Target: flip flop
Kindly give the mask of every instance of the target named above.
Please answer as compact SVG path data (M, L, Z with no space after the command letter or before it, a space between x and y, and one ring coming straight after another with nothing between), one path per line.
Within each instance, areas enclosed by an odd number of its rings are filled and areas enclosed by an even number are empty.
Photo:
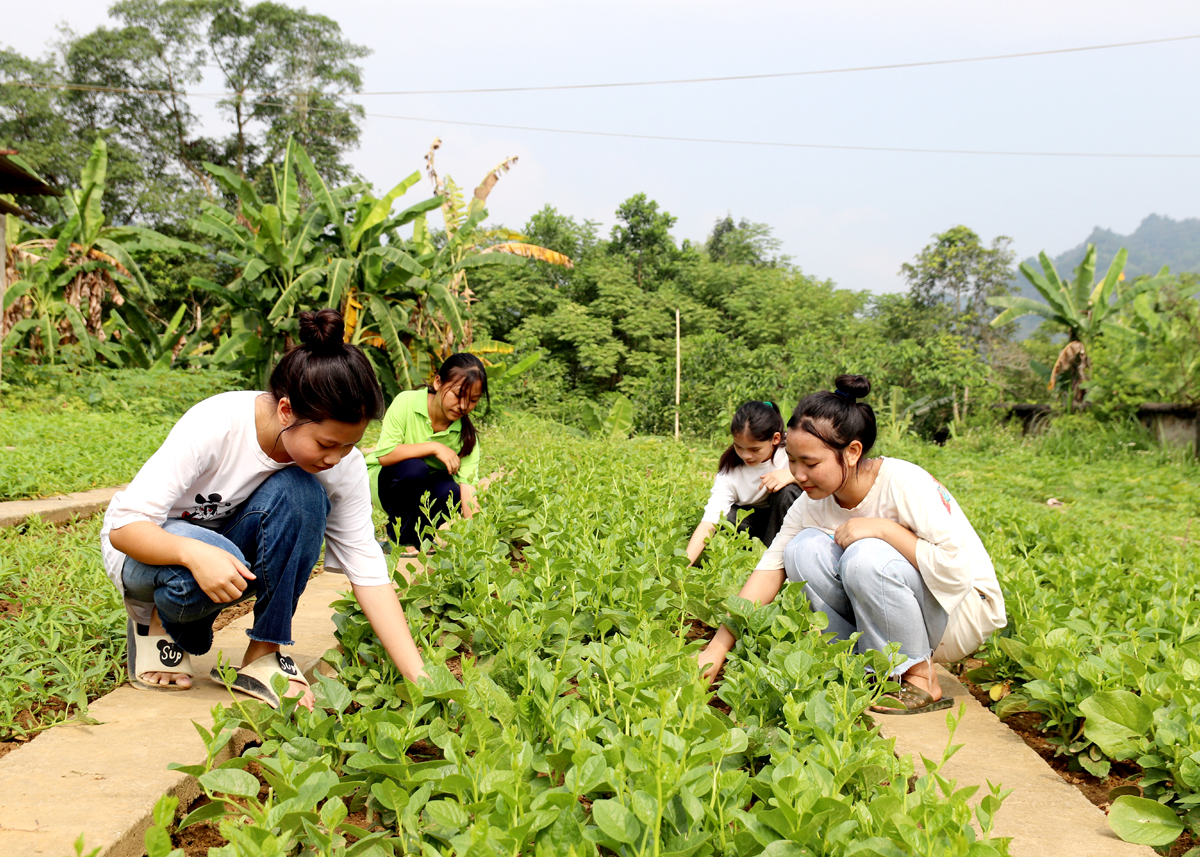
M193 675L190 655L181 648L167 635L141 635L136 632L135 624L130 616L127 620L127 674L131 684L141 690L168 692L182 691L191 689L172 684L168 685L152 684L140 680L139 676L144 673L153 672Z
M908 681L902 681L900 691L896 693L890 693L883 696L883 700L894 701L897 705L889 706L871 706L869 710L873 713L891 715L907 715L920 714L948 708L953 704L953 697L944 697L933 701L931 694L924 689Z
M290 681L302 682L307 688L310 684L295 664L292 658L279 652L273 652L259 658L247 665L236 670L236 677L231 683L227 683L221 674L221 668L215 667L211 670L210 677L218 683L246 694L267 704L273 708L279 709L281 701L272 686L271 680L274 675L282 675Z

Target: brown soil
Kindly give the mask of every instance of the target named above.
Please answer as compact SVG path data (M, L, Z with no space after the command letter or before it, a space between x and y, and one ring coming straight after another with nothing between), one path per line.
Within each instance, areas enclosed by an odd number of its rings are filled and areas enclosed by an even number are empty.
M2 599L0 599L0 620L7 618L16 618L22 613L22 604Z
M10 742L0 742L0 758L2 758L12 751L21 746L21 742L12 741Z
M202 822L172 834L172 845L183 850L186 857L207 857L209 849L226 845L228 841L220 835L218 824L211 822ZM180 820L189 813L206 805L211 802L207 797L202 795L180 813Z
M218 615L214 623L213 628L214 633L221 630L237 619L252 612L256 600L252 598L248 600L222 610Z

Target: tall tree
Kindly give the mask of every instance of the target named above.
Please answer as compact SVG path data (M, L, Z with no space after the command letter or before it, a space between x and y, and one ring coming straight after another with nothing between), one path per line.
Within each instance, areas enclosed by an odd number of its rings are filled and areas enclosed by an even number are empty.
M211 143L195 137L199 120L184 94L188 87L201 82L206 55L203 40L208 4L183 0L122 0L111 7L109 14L124 25L118 28L99 27L95 32L69 42L66 52L66 73L72 82L104 87L101 91L76 91L68 96L75 122L94 134L110 135L137 155L156 185L138 204L143 213L169 211L179 205L178 195L198 186L211 195L212 185L201 163L211 155Z
M978 336L994 312L988 305L988 299L1007 294L1012 276L1011 266L1016 254L1008 248L1012 240L1006 236L997 236L989 247L983 246L978 235L965 226L958 225L940 234L916 256L913 263L902 264L900 274L908 281L912 303L922 308L945 306L953 310L952 325L963 332Z
M347 101L348 94L361 90L361 69L354 61L369 55L370 51L343 38L339 25L330 18L269 1L245 7L239 0L216 0L206 38L214 61L223 75L225 88L233 93L219 104L232 120L233 130L224 147L240 176L256 175L262 164L277 161L290 139L303 146L326 181L341 182L352 172L343 159L345 152L359 143L362 107Z
M783 243L772 235L772 228L767 224L753 223L744 218L736 223L728 213L725 218L717 220L705 244L710 259L729 264L746 264L758 266L772 266L786 264L791 257L777 254Z
M324 180L342 184L352 173L344 155L358 143L362 109L347 98L361 87L361 68L354 62L369 52L345 39L335 20L271 1L245 6L238 0L120 0L109 9L115 24L81 36L68 32L61 46L62 59L31 60L13 51L0 51L0 78L42 84L83 83L100 89L73 91L8 86L0 94L0 144L24 150L32 166L61 187L77 183L89 148L79 142L105 137L110 154L110 210L115 221L177 222L203 198L218 192L203 163L229 166L270 193L262 166L280 159L290 137L303 144ZM232 93L219 104L230 120L228 131L205 137L186 93L204 80L206 63L215 64L221 81L206 84Z
M611 231L610 253L627 256L633 262L638 288L643 289L644 272L648 268L660 269L677 259L679 252L669 231L677 219L666 211L659 211L658 202L648 199L645 193L638 193L623 202L616 211L617 223Z

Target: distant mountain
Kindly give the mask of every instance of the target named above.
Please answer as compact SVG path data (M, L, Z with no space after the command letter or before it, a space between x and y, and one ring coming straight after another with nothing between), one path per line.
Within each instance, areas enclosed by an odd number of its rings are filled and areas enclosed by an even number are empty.
M1119 235L1110 230L1096 227L1085 242L1052 258L1060 277L1070 279L1083 259L1089 243L1097 246L1097 278L1103 274L1119 249L1123 247L1129 252L1125 272L1128 281L1140 275L1156 273L1164 265L1168 265L1172 273L1187 272L1200 272L1200 219L1192 218L1177 221L1151 213L1129 236ZM1040 293L1019 272L1014 282L1019 294L1041 301ZM1018 338L1027 337L1042 321L1034 315L1018 321ZM1026 261L1037 270L1041 270L1039 261L1033 256Z

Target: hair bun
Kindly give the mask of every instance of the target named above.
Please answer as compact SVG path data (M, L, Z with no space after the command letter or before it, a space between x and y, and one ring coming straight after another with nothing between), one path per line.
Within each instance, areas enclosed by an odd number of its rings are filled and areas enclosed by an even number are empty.
M838 393L853 400L864 398L869 394L871 387L869 380L865 376L844 374L839 376L835 379L835 386Z
M299 336L301 341L310 352L316 354L337 354L344 346L345 323L342 316L338 311L331 309L323 309L317 312L307 311L299 312Z

